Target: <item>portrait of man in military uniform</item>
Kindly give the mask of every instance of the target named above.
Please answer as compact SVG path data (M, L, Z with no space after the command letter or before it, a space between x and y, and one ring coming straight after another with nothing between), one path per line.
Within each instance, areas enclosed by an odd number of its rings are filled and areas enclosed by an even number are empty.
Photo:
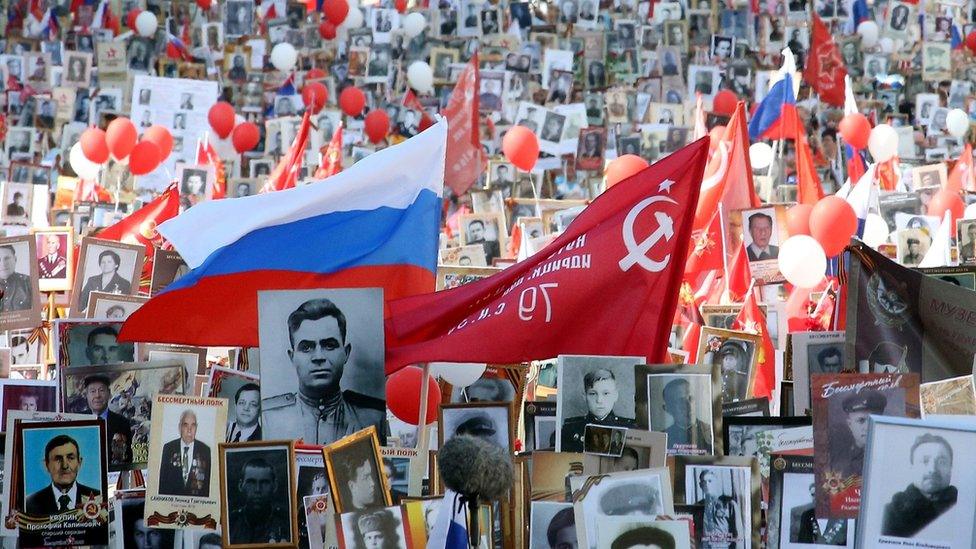
M841 406L842 413L836 415L830 419L830 435L832 439L829 457L829 470L841 474L843 478L862 474L869 422L869 416L873 414L883 414L887 405L887 399L883 393L874 389L863 389L858 392L854 392L843 398Z
M595 368L583 374L583 398L586 408L586 415L568 417L564 422L561 429L561 444L560 451L567 452L582 452L585 426L591 424L625 427L630 428L635 426L635 418L618 416L614 411L615 407L620 396L620 386L614 372L607 368ZM630 387L631 396L634 390Z
M290 450L288 445L255 443L221 446L225 485L222 489L227 503L226 520L223 531L226 532L225 546L232 547L236 545L257 544L272 546L276 544L293 544L297 541L293 526L295 510L294 498L288 497L292 483Z
M650 411L650 430L665 432L668 436L668 452L674 454L707 455L713 452L713 434L711 415L702 414L700 408L703 406L710 410L711 404L710 377L702 375L687 376L670 374L648 376L649 395L649 406L657 408Z
M816 486L812 475L803 475L804 478L810 477L809 490L810 497L809 502L793 507L790 511L789 539L791 543L803 543L846 546L847 540L847 521L842 519L825 519L821 521L816 517L814 500Z
M356 289L352 290L318 290L306 292L263 292L259 294L259 330L262 371L261 393L262 429L280 439L300 439L309 444L328 444L368 427L375 426L382 442L385 431L385 416L383 358L382 291L378 289ZM346 303L342 309L336 302Z
M748 494L735 493L741 489L744 481L735 469L716 467L688 467L685 478L690 482L693 478L696 483L698 498L695 504L704 506L704 517L702 541L702 547L709 549L744 547L749 535L750 517L744 517L740 504Z
M28 251L26 246L19 243L5 243L0 246L0 293L0 313L28 310L32 308L39 299L35 282L31 280L30 273L18 272L19 264L27 265L27 260L19 260L18 256L25 257Z

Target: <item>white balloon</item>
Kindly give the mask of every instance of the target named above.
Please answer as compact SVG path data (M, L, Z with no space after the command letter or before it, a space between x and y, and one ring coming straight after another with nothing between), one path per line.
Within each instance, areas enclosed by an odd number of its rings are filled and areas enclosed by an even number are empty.
M950 135L961 139L969 130L970 122L968 114L961 109L956 108L951 110L946 117L946 127Z
M364 21L364 17L361 9L357 6L350 4L350 8L347 15L346 19L341 23L340 27L347 29L353 29L361 27Z
M894 128L887 124L879 124L872 129L869 136L868 149L872 156L876 162L884 162L890 159L896 155L898 150L898 136Z
M430 368L431 374L440 377L455 387L462 388L469 386L481 378L487 367L486 363L431 363Z
M422 14L417 12L414 12L409 14L403 19L402 24L404 31L409 38L413 38L422 33L426 26L426 20Z
M893 40L889 37L883 37L878 41L878 45L882 53L888 54L892 53L895 49L895 44Z
M76 143L69 151L69 162L72 168L79 177L86 180L96 180L99 174L100 166L91 161L84 156L80 143Z
M873 213L869 213L866 219L862 239L869 247L876 248L880 245L887 242L890 233L890 229L885 221L880 215Z
M758 170L765 169L772 163L773 157L773 150L771 146L764 142L758 142L751 145L749 149L749 156L751 165L753 169Z
M872 21L864 21L857 26L857 33L860 35L862 48L873 48L878 42L880 30L877 24Z
M142 12L136 17L135 24L136 30L139 35L143 37L149 37L155 34L158 27L158 20L155 14L147 10Z
M780 270L788 282L799 288L814 288L824 277L827 265L827 259L823 248L813 237L806 235L795 235L786 239L782 244L779 251L778 262Z
M976 219L976 204L969 204L965 209L964 214L961 219Z
M276 45L271 51L270 58L273 66L278 70L282 72L288 72L293 69L297 62L297 51L290 43L283 42Z
M422 94L433 92L433 72L431 66L427 63L423 61L415 61L409 65L407 73L407 79L410 87Z

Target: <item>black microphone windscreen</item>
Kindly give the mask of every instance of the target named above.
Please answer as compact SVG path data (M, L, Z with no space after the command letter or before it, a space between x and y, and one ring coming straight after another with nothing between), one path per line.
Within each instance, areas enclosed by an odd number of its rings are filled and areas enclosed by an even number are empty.
M438 465L444 485L454 491L467 496L476 495L485 500L496 500L505 496L512 486L514 477L512 456L505 449L479 438L466 435L455 435L441 446L437 456Z

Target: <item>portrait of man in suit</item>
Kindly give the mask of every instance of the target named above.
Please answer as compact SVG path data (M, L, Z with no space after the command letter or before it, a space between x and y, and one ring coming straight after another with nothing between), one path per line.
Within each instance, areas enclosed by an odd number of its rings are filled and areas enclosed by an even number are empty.
M84 461L77 441L70 436L61 434L54 437L45 445L44 465L51 478L51 483L38 491L27 496L24 503L24 513L33 516L49 516L67 512L81 507L85 499L101 495L100 491L77 482L77 477Z
M188 408L181 413L179 427L180 437L164 444L159 478L158 491L160 495L210 497L211 450L209 446L196 438L198 425L196 413Z
M107 376L97 375L86 376L83 382L84 395L91 413L106 422L110 464L117 464L132 463L132 453L131 449L132 435L131 424L127 418L109 409L109 403L112 397L110 387L110 380Z
M770 215L763 213L754 213L748 217L748 230L752 241L747 248L748 261L761 261L773 259L777 259L779 250L778 246L771 245L770 243L773 232L773 219Z
M241 442L261 440L262 434L259 420L261 413L261 406L260 387L254 383L246 383L236 391L234 401L236 419L228 425L226 442Z

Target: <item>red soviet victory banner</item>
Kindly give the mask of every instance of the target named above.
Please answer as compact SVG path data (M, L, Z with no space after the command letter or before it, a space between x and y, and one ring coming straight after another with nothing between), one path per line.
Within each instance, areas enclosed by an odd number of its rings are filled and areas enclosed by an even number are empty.
M444 114L448 121L448 136L445 163L445 184L453 190L457 195L461 195L473 185L485 167L485 154L480 143L479 126L479 80L478 57L476 52L459 76L447 106L444 110Z
M845 77L847 73L844 63L828 29L820 18L814 12L813 20L810 51L806 61L803 77L807 82L819 95L823 102L839 107L844 106L845 96Z
M692 224L708 150L707 137L686 147L604 192L577 217L567 230L539 253L490 277L454 289L392 301L387 319L387 374L409 364L434 361L508 363L548 358L563 354L627 355L642 356L652 363L664 361L690 240Z

